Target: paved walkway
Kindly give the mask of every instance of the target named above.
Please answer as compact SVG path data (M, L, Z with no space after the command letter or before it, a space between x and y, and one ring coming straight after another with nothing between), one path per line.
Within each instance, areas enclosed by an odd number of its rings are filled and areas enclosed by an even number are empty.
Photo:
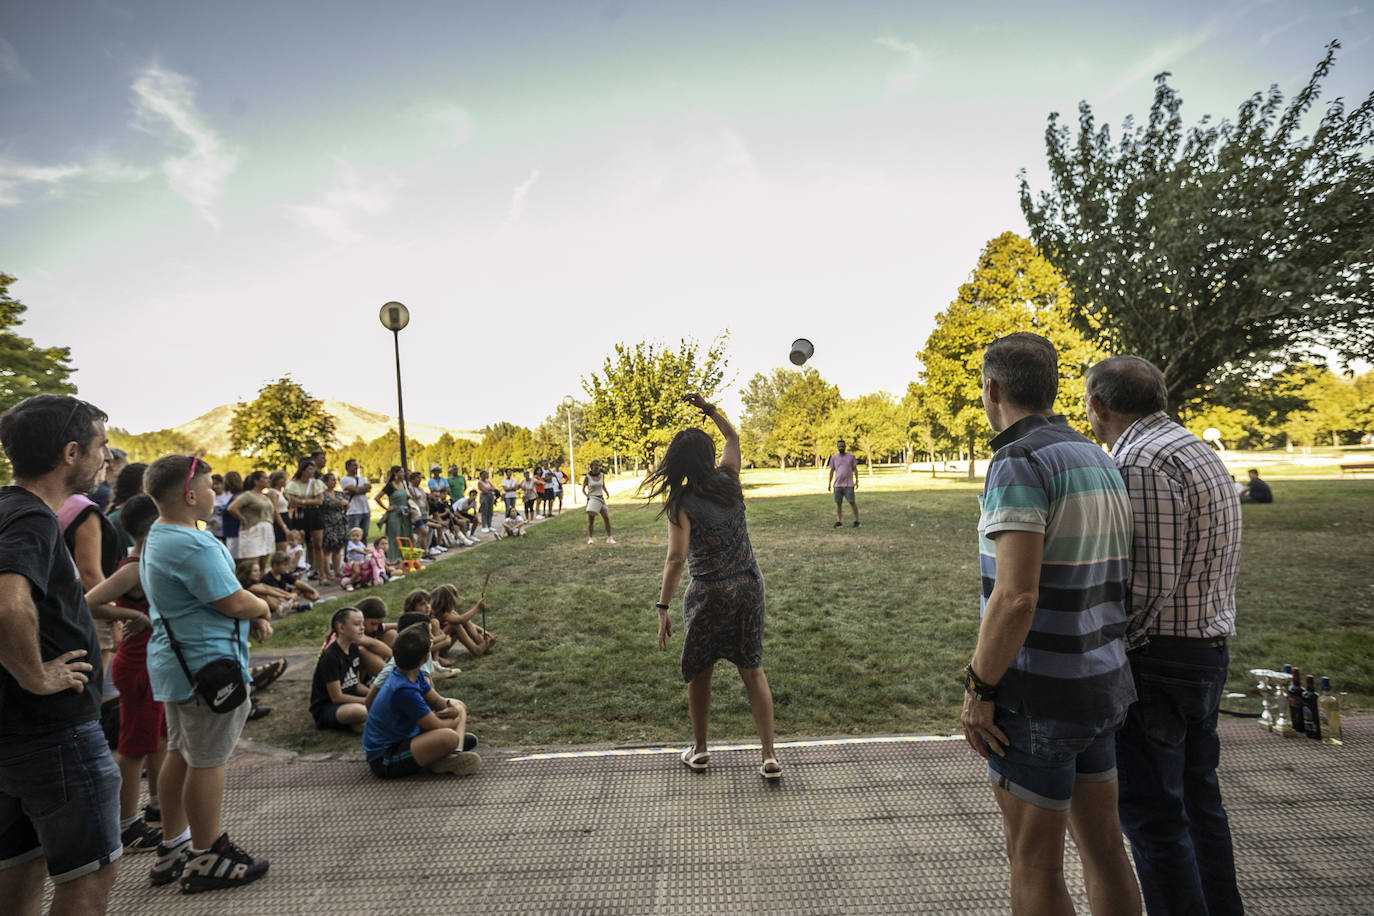
M715 746L709 771L693 774L676 761L676 749L579 749L565 756L483 748L485 767L472 778L424 777L394 784L375 780L357 760L312 760L241 745L228 773L227 825L236 841L273 862L268 877L245 889L192 896L147 887L148 855L124 858L110 910L122 914L405 914L430 910L487 913L1007 913L1007 874L998 815L980 764L960 741L908 736L781 747L786 774L777 785L757 777L758 750ZM1224 720L1221 778L1230 811L1243 893L1250 913L1374 913L1374 773L1369 748L1374 740L1374 716L1349 721L1346 746L1338 748L1265 734L1252 720ZM1069 879L1080 912L1087 912L1076 856L1069 854Z

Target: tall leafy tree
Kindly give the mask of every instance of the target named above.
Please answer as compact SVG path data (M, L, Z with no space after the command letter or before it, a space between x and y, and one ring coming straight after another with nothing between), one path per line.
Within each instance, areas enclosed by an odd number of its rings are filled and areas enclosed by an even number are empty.
M1045 336L1057 347L1061 382L1056 408L1083 432L1088 429L1083 399L1085 369L1105 354L1073 326L1071 294L1061 275L1027 240L1009 231L990 241L979 256L977 266L950 306L936 317L936 326L917 358L922 365L921 376L925 404L955 441L967 445L971 479L979 440L987 436L988 426L981 398L981 363L983 351L996 338L1021 330Z
M285 376L262 387L254 401L238 404L230 421L231 446L234 450L260 459L270 467L294 470L297 459L316 450L326 450L333 444L335 432L335 418L324 409L322 400L313 398L304 388L289 377Z
M844 438L853 451L865 459L868 475L872 477L874 454L884 455L902 449L906 441L907 430L897 403L887 392L877 392L850 399L845 399L831 412L827 425L826 445L838 438Z
M773 434L778 453L784 462L788 458L809 459L818 464L821 458L830 453L830 446L828 425L831 413L840 405L841 397L838 387L825 381L815 369L808 367L801 371L801 377L788 386L778 398Z
M17 335L14 330L22 323L27 307L9 294L9 287L17 281L15 277L0 272L0 414L29 396L40 394L75 394L76 388L69 378L75 370L70 364L70 349L66 347L39 347L31 339Z
M785 462L774 432L778 414L779 403L784 392L792 385L803 378L803 373L795 369L775 368L770 374L755 373L741 393L743 412L739 425L742 451L746 459L758 466L776 457L780 467L785 468Z
M33 340L18 335L15 330L22 322L27 307L9 295L9 287L17 281L13 276L0 272L0 414L29 396L41 394L75 394L76 388L69 378L75 370L70 364L70 349L66 347L38 347ZM0 453L0 482L8 482L10 474L8 463Z
M1301 131L1340 45L1333 41L1305 87L1286 105L1278 86L1251 96L1239 108L1236 120L1211 124L1207 117L1185 132L1181 115L1182 99L1161 73L1146 125L1126 119L1119 142L1097 125L1088 102L1079 103L1078 138L1051 113L1045 136L1051 187L1035 197L1022 172L1020 198L1032 238L1074 287L1075 319L1081 331L1102 335L1112 349L1149 358L1164 371L1173 409L1226 374L1249 374L1325 347L1344 359L1370 359L1374 347L1374 92L1350 112L1339 98L1330 103L1311 134Z
M721 387L728 360L725 351L728 333L721 334L703 351L696 340L682 339L676 349L642 341L630 346L616 343L613 354L605 358L601 373L593 373L583 380L583 387L591 400L584 418L589 435L625 454L640 456L647 466L652 466L658 452L682 426L693 421L693 414L681 400L685 393L697 391L710 401Z

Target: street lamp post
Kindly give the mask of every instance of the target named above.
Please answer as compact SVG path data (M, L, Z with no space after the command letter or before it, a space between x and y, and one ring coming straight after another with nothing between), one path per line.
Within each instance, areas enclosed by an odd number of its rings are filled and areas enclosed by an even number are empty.
M571 419L571 410L575 402L571 395L565 395L562 402L567 413L569 458L570 467L569 476L569 484L576 479ZM577 489L574 487L571 498L571 504L575 506L577 501Z
M395 351L396 379L398 408L398 419L400 442L400 463L404 473L408 475L401 377L401 370L399 356L399 332L408 325L409 317L408 308L398 301L389 301L382 306L379 316L382 325L393 332Z

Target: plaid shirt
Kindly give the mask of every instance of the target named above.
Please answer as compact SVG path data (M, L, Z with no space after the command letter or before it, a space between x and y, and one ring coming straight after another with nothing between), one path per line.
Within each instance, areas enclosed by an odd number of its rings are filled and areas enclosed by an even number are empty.
M1152 635L1205 638L1235 635L1235 589L1241 541L1241 511L1233 480L1212 448L1161 411L1139 418L1124 431L1112 448L1130 497L1135 521L1127 605L1128 616L1127 643L1129 649L1144 645Z

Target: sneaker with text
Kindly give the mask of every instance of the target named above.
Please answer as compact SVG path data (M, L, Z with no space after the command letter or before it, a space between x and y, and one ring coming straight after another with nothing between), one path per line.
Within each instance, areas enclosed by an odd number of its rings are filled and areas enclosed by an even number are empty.
M181 885L183 894L245 886L262 877L268 871L269 863L264 859L255 859L232 843L225 832L216 841L208 851L187 860L182 870Z

